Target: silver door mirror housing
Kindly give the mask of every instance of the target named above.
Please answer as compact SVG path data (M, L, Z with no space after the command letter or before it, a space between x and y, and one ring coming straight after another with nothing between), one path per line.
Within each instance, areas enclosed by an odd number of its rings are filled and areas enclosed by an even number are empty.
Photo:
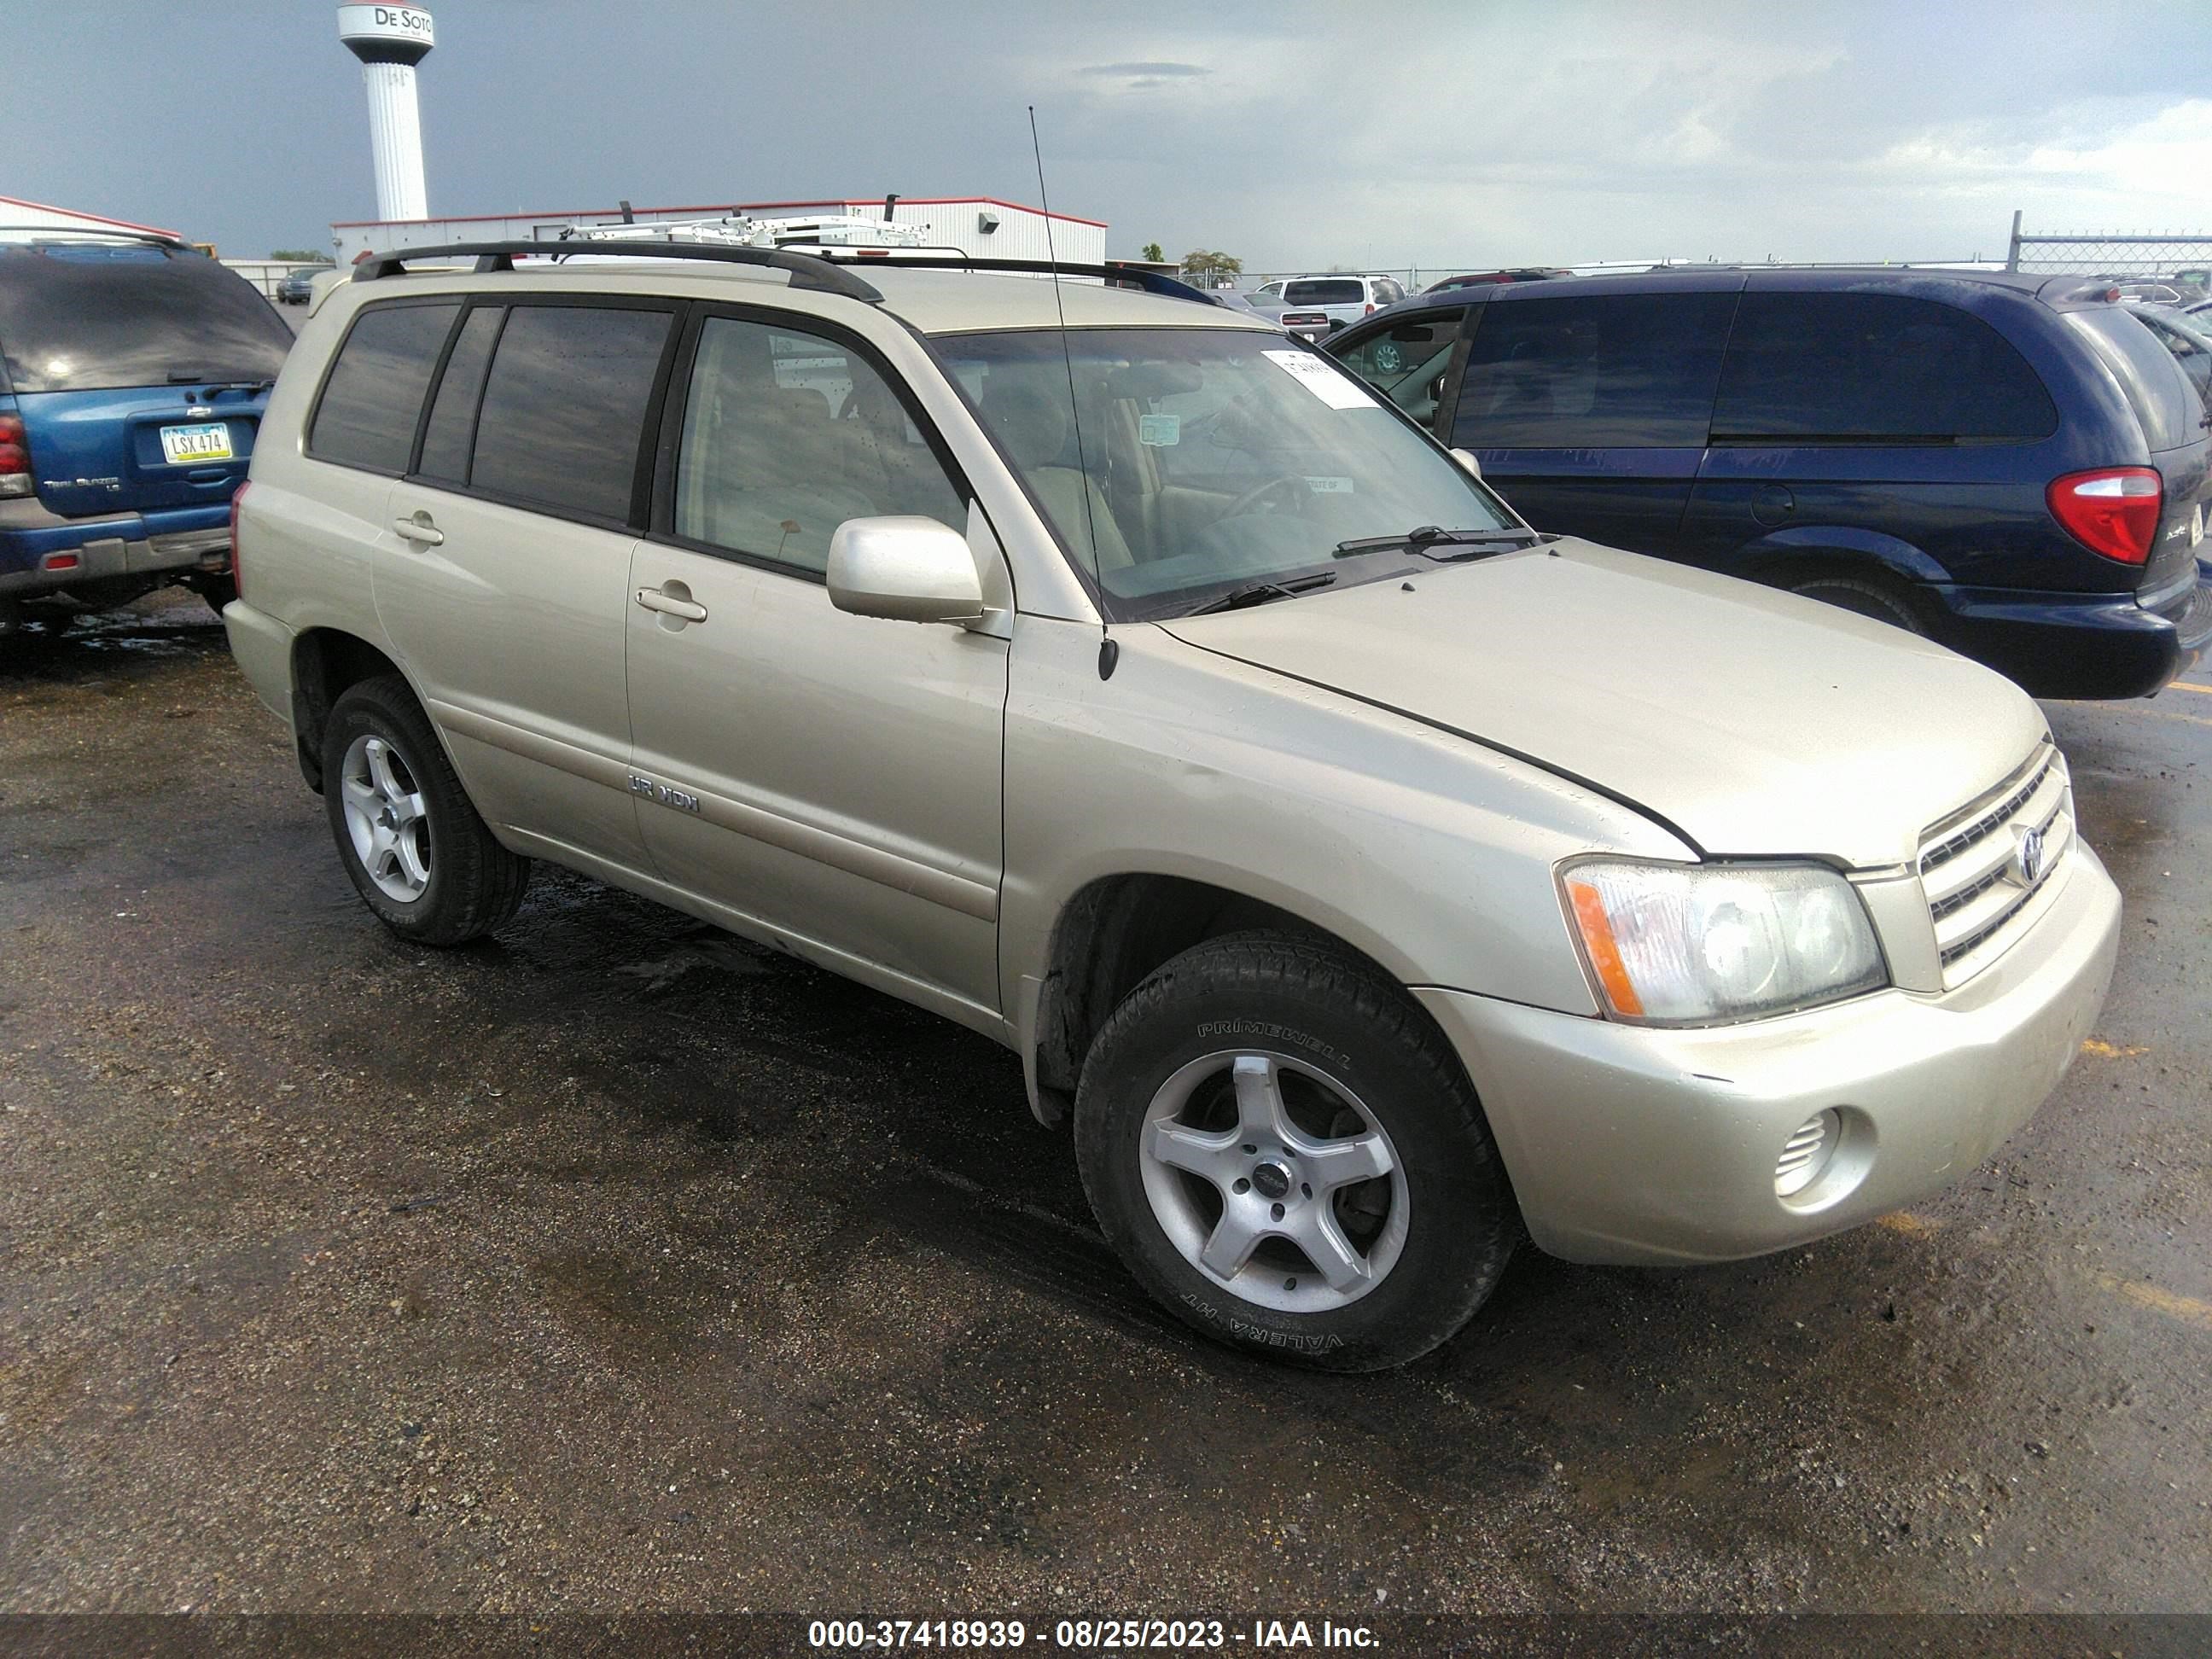
M973 556L964 536L936 520L918 514L850 519L832 534L825 580L830 601L836 608L856 615L922 623L967 623L984 615L983 596Z
M1480 479L1483 477L1480 461L1476 455L1468 449L1455 447L1449 450L1453 459L1475 478Z

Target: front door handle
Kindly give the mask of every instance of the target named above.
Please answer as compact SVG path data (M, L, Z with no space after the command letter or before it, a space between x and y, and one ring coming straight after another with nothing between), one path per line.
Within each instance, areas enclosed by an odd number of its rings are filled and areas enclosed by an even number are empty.
M708 616L708 609L686 597L679 597L660 589L641 588L635 591L635 602L645 609L688 622L703 622Z
M442 544L445 538L441 532L436 528L427 513L419 513L412 516L397 518L393 522L394 532L405 540L425 545L434 546Z

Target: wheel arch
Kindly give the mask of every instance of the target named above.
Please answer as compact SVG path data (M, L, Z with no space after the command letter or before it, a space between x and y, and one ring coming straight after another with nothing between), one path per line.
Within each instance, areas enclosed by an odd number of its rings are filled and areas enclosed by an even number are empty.
M406 678L405 673L392 658L365 639L337 628L318 627L302 631L294 641L292 650L292 721L299 763L307 784L319 794L323 790L322 742L331 709L346 690L363 680L388 675Z
M1951 579L1943 566L1924 550L1893 535L1846 526L1793 526L1758 538L1745 545L1740 555L1741 574L1770 585L1784 587L1821 575L1885 577L1905 588L1948 583Z
M1032 1112L1048 1126L1065 1121L1090 1044L1113 1011L1140 981L1168 960L1206 940L1239 933L1264 930L1327 945L1401 987L1402 976L1340 933L1271 900L1211 881L1151 872L1127 872L1091 878L1065 901L1054 920L1040 971L1024 975L1019 1034Z

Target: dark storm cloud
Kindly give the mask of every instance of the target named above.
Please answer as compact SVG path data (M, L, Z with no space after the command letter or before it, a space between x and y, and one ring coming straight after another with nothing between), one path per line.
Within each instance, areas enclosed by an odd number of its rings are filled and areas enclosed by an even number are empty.
M1999 252L2014 206L2042 226L2195 222L2212 174L2212 7L2181 0L2101 9L2044 0L1862 0L1815 6L1717 0L1684 9L1623 0L1515 0L1357 9L1133 0L1085 9L995 0L917 8L885 0L821 0L808 8L731 8L725 0L665 0L615 14L584 0L434 0L439 40L421 75L431 209L453 214L817 198L1035 193L1024 106L1034 103L1057 206L1111 222L1111 252L1133 254L1145 241L1233 251L1254 270L1335 263L1387 267L1674 257L1928 258ZM242 254L323 241L329 221L374 216L362 84L325 3L254 0L188 11L117 0L11 11L11 118L8 192L179 228ZM88 86L100 88L97 125L82 118Z

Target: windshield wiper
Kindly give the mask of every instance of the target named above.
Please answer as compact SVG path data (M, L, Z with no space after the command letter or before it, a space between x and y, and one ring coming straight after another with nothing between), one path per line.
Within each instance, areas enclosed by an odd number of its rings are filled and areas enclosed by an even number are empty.
M1337 580L1334 573L1322 572L1281 582L1261 581L1237 587L1182 614L1192 616L1245 608L1283 599L1295 597L1297 593L1331 585Z
M1402 534L1352 539L1337 544L1333 556L1340 558L1356 556L1370 551L1399 547L1439 562L1449 562L1481 556L1476 553L1434 553L1430 549L1447 546L1476 548L1510 549L1533 544L1538 532L1516 527L1485 530L1449 530L1426 524Z

